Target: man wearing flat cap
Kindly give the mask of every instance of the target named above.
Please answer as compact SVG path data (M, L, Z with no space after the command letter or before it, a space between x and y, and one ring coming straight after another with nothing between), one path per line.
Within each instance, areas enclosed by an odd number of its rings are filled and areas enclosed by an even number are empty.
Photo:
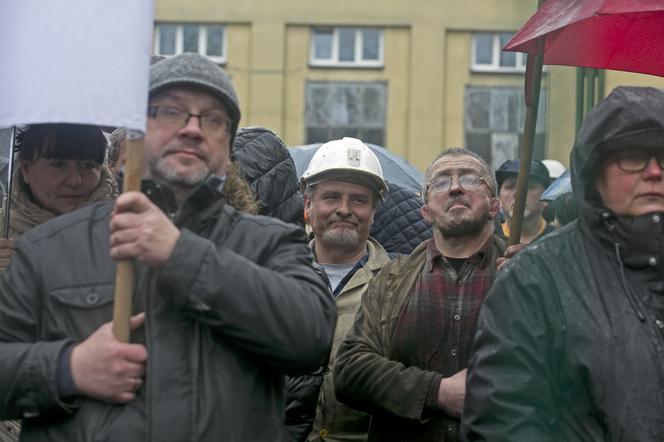
M304 231L274 219L241 213L226 203L223 191L232 157L231 148L241 115L237 97L229 78L216 64L197 54L181 54L151 66L147 130L144 141L147 169L142 192L126 192L113 203L97 204L45 223L20 238L8 269L0 279L0 419L22 419L22 437L27 440L98 441L170 440L175 441L278 441L283 430L283 375L306 373L326 363L334 331L335 307L324 280L316 271ZM112 336L111 320L116 260L134 260L135 280L131 343L121 343Z

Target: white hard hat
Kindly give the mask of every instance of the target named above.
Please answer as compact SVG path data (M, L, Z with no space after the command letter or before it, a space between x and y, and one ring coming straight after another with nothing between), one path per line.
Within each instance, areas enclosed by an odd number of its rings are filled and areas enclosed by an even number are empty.
M343 139L330 141L320 146L311 159L309 164L302 176L300 181L303 192L308 185L317 183L328 179L355 182L371 188L380 194L389 190L383 178L382 168L378 159L372 150L359 139L344 137Z
M546 159L541 161L547 168L549 172L550 177L553 179L560 177L566 170L565 166L559 161L550 159Z

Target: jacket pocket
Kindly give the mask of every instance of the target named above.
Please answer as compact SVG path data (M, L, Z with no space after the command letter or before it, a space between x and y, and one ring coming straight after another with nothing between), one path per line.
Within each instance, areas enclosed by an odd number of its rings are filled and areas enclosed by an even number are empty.
M43 325L47 328L42 332L50 339L61 339L67 337L81 340L87 337L99 327L112 319L112 314L114 294L114 284L104 284L61 288L51 291L48 302L45 308Z

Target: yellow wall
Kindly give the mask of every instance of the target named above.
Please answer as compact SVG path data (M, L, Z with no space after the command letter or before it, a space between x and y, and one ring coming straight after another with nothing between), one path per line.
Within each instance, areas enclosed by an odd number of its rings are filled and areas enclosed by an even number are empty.
M405 157L422 170L442 148L464 145L464 92L467 85L492 85L523 86L523 75L471 73L471 36L476 31L515 32L536 9L537 0L472 0L464 2L449 0L375 0L331 2L327 0L191 0L156 0L156 21L226 24L227 63L224 67L232 77L240 98L243 115L241 126L259 125L274 129L290 146L304 143L305 83L311 80L335 80L382 81L387 82L386 147ZM384 28L384 67L380 69L329 69L308 67L311 25L380 26ZM567 164L575 129L576 69L550 66L543 77L543 85L547 90L547 157L557 159ZM606 76L606 92L618 85L648 85L664 88L664 79L609 71Z

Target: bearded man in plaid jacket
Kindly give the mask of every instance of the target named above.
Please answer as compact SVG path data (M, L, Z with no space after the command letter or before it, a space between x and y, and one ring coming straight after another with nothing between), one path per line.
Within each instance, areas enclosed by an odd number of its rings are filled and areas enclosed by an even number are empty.
M444 152L434 160L425 173L423 217L433 225L433 238L422 243L410 255L400 257L386 266L370 282L353 325L339 349L334 373L335 393L342 402L372 415L369 440L392 441L414 440L423 441L456 441L459 437L459 420L465 395L466 370L480 306L495 277L497 259L503 256L505 245L503 239L495 236L493 220L499 209L494 173L483 159L468 149L454 148Z

